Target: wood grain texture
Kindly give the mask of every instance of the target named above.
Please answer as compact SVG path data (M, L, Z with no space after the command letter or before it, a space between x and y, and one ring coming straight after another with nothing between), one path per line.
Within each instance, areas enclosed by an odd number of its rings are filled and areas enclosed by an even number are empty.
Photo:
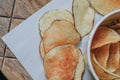
M0 71L2 67L3 57L0 57Z
M8 18L4 18L0 17L0 37L4 36L8 31L9 23L10 19ZM5 45L1 38L0 39L0 56L3 56L5 47Z
M14 13L13 16L14 17L22 18L26 18L33 14L33 13L39 9L44 5L50 1L51 0L16 0Z
M15 58L15 56L7 46L6 48L5 57L11 57Z
M17 59L7 58L5 58L4 61L3 66L1 70L6 77L10 80L33 80L30 76L29 74L28 76L28 74L22 66L18 61Z
M14 28L22 22L25 20L17 19L12 19L10 30L14 29ZM15 57L15 56L8 47L6 49L5 56L8 57Z
M11 16L11 10L12 12L13 4L14 0L0 0L0 15L5 16Z
M10 30L14 29L14 28L18 26L16 25L18 25L25 20L17 19L12 19Z

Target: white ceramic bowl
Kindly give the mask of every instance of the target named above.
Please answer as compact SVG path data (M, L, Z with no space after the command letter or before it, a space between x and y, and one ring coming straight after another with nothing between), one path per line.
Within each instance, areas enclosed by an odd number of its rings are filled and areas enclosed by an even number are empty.
M100 22L99 20L98 22L94 27L89 36L88 44L87 49L87 59L89 68L93 76L94 76L95 80L99 80L98 76L96 74L92 65L91 58L91 46L92 40L96 31L101 24L105 21L110 19L111 18L115 17L116 15L120 15L120 9L118 10L113 11L105 16L101 19L100 18Z

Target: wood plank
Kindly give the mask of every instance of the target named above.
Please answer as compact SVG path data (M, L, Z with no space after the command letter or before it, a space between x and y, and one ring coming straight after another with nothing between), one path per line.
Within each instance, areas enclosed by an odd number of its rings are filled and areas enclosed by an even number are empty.
M12 19L10 30L14 29L14 28L22 22L25 20L17 19ZM8 57L15 57L15 56L8 47L6 49L5 56Z
M6 77L10 80L33 80L31 77L21 65L18 61L19 60L12 58L14 59L10 58L5 58L4 61L3 66L1 70Z
M3 57L0 57L0 71L2 67Z
M16 3L14 12L13 17L22 18L26 18L33 14L33 13L42 7L50 1L51 0L16 0Z
M9 25L9 23L10 19L8 18L6 18L0 17L0 37L4 36L8 31ZM0 56L3 56L5 47L5 45L1 38L0 39Z
M5 16L11 16L12 8L13 8L13 4L14 0L0 0L0 15Z

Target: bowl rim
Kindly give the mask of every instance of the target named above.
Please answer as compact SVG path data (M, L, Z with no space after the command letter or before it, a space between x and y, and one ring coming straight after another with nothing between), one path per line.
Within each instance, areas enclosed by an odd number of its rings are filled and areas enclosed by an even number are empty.
M91 56L91 46L92 40L96 31L102 22L108 18L109 17L117 13L120 13L120 9L116 10L115 10L109 13L103 17L102 16L102 20L101 18L94 27L89 36L88 40L87 53L88 65L90 70L92 74L95 79L95 80L99 80L99 79L94 70L92 65Z

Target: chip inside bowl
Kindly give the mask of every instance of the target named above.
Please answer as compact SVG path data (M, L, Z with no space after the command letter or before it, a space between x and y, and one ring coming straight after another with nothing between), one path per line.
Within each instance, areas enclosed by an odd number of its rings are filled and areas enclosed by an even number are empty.
M102 46L110 43L115 43L119 41L120 41L120 36L115 30L102 26L100 26L97 30L95 34L93 39L91 48L94 49Z
M102 65L105 69L107 66L107 61L109 57L109 54L110 44L106 44L108 45L105 45L101 47L94 50L92 50L92 54L93 52L95 56L97 61L98 61L100 65Z
M92 59L92 63L96 73L100 80L101 79L106 80L115 79L116 77L104 71L99 65L100 65L97 61L93 53L91 53Z
M96 31L93 38L91 46L91 54L92 58L91 56L93 66L96 73L99 79L108 80L119 80L120 78L120 35L118 31L120 29L119 26L119 22L117 21L118 22L114 21L116 22L113 21L112 20L110 21L109 21L103 22L104 23L100 25ZM114 22L115 23L110 23L112 22Z
M92 55L92 60L93 66L95 70L96 73L100 79L104 79L109 80L113 79L120 78L120 75L114 73L105 68L101 65L99 63L96 59L93 53L91 53Z
M112 72L116 71L120 66L119 64L120 62L120 56L119 47L119 43L113 43L115 44L111 44L109 53L109 57L107 63L107 69Z

